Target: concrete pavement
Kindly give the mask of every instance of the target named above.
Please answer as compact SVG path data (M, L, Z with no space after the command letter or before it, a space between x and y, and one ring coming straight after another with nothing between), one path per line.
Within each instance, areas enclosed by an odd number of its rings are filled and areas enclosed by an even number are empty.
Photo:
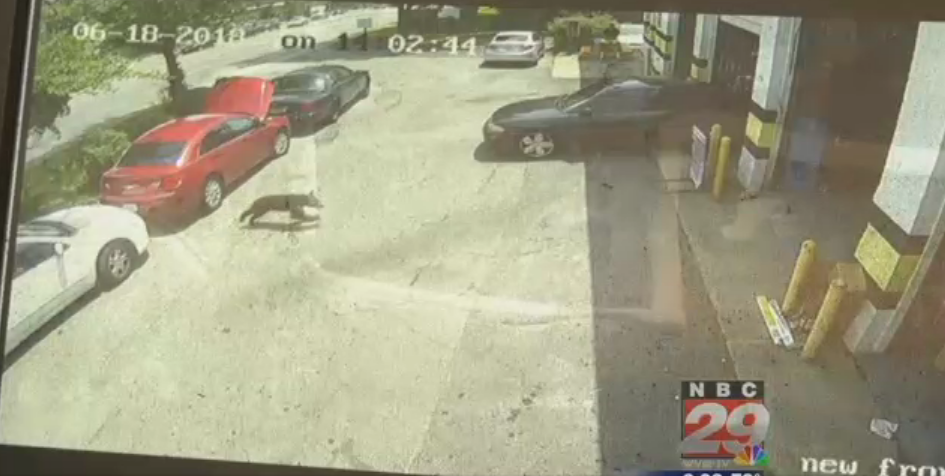
M855 196L845 203L843 196L822 197L808 191L805 195L770 192L755 200L739 201L734 189L718 204L706 192L675 194L677 213L707 288L711 306L715 310L739 379L766 381L766 404L771 412L771 425L766 443L771 459L771 469L778 474L801 474L801 457L857 459L863 475L874 474L882 458L897 458L896 445L869 432L870 419L884 417L854 361L838 340L827 342L815 364L801 361L798 351L783 349L772 344L754 299L758 293L781 301L787 287L801 242L813 238L818 244L818 254L825 261L853 261L853 247L865 221L864 208ZM688 177L688 155L665 149L657 158L667 185L674 185Z
M474 161L481 123L492 110L516 98L564 91L571 86L550 82L546 66L528 70L480 70L476 59L389 58L372 60L373 95L344 115L337 129L293 141L291 153L266 167L231 194L220 211L177 234L155 238L150 261L123 286L78 308L55 331L37 342L4 374L2 441L79 448L399 471L412 467L450 467L449 456L486 451L484 445L508 445L508 432L531 435L499 466L465 467L497 474L542 455L563 473L595 473L594 392L588 302L588 281L581 168L561 163L506 167ZM294 233L239 227L237 213L260 195L305 189L317 160L317 186L326 205L320 230ZM460 423L442 423L451 417L487 431L492 438L479 441L456 432L463 444L451 449L429 434ZM513 403L531 395L532 406L554 418L507 421ZM461 378L493 360L494 370L477 380ZM557 357L545 353L546 335L561 341ZM458 385L468 385L462 400L467 409L490 409L494 412L461 411ZM380 103L395 91L403 98L396 106ZM543 242L562 240L553 252L540 253ZM445 98L462 107L458 110L438 107ZM423 81L406 76L403 71L422 71Z
M377 470L464 474L618 474L632 468L678 467L679 380L689 378L727 379L733 374L698 273L694 271L670 199L660 187L658 167L641 156L593 152L557 161L497 162L479 150L481 123L497 108L513 101L573 91L577 82L552 79L550 60L528 69L481 69L476 58L370 56L332 61L372 72L373 94L346 113L338 125L293 141L291 152L263 168L228 196L220 210L177 233L154 238L150 260L118 289L75 305L5 372L0 403L0 439L6 443ZM277 214L257 229L241 228L235 217L258 196L305 192L315 188L326 205L319 229L286 232ZM270 74L312 62L317 53L270 56L233 59L255 74Z

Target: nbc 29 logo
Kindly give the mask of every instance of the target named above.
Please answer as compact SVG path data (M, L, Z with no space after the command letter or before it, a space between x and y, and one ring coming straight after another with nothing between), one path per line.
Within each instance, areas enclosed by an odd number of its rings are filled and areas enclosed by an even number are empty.
M770 415L764 403L764 381L683 381L681 395L682 427L681 457L685 459L728 459L740 466L767 466L768 456L764 449L764 442L770 423Z

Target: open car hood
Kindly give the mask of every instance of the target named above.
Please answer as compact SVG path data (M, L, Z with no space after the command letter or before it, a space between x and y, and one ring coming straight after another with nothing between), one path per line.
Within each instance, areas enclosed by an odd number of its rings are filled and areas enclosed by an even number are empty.
M262 78L243 77L231 79L220 84L210 91L207 97L205 109L206 113L241 114L248 114L262 119L266 117L271 104L275 89L274 83L268 79Z

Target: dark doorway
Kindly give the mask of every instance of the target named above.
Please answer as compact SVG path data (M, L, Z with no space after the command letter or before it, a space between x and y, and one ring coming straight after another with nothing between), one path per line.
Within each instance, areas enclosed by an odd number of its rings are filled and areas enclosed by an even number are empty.
M870 196L878 184L896 125L914 48L917 23L874 22L847 20L804 20L801 28L791 105L787 119L785 160L780 162L781 184L789 189L810 190L817 188L838 193L859 193Z
M725 22L720 22L718 27L713 80L723 87L728 98L727 102L735 109L743 110L747 112L752 91L758 52L758 35Z
M759 38L756 34L720 20L718 27L715 54L713 63L712 82L720 87L723 100L724 110L720 111L718 121L722 126L724 135L731 137L733 151L740 151L743 141L748 111L750 110L755 71L757 62Z
M680 13L678 26L674 59L673 76L679 79L687 79L690 74L693 56L693 51L695 32L696 14L690 13Z

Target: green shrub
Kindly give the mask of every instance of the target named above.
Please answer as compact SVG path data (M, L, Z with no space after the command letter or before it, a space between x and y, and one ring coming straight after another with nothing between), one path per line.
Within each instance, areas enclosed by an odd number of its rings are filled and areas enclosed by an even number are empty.
M567 13L552 20L548 25L548 31L554 39L554 51L559 52L576 52L582 46L592 44L594 38L603 36L603 32L609 26L617 23L616 18L606 13ZM571 26L572 22L577 22L577 32L573 31Z
M96 129L85 135L65 150L34 165L27 168L24 177L20 210L21 219L30 219L49 210L85 203L97 197L100 177L103 173L114 164L131 142L126 133L113 129Z

